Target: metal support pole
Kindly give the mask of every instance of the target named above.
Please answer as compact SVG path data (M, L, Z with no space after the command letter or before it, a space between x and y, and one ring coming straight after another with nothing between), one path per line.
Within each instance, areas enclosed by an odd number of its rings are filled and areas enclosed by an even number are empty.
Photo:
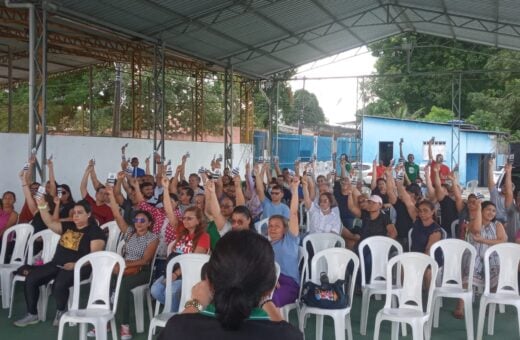
M12 63L13 57L12 50L10 46L8 46L8 121L7 132L11 132L12 126L12 110L13 98L12 69Z
M228 64L228 66L225 70L224 89L224 108L225 112L224 131L224 161L225 167L231 169L233 166L233 99L233 66Z
M114 103L113 116L112 137L120 137L121 117L121 63L115 63L115 72L114 93Z
M194 135L196 140L202 141L204 137L204 70L200 69L195 72L194 102L194 119L195 117L194 125L195 133Z
M93 83L93 67L91 64L89 67L89 135L92 136L93 134Z
M456 165L460 164L460 126L462 122L461 119L462 110L461 105L461 93L462 75L460 72L458 75L454 75L452 79L452 111L454 114L454 118L452 121L451 146L451 158L450 167L452 168Z
M363 123L365 112L366 101L365 86L365 77L361 77L361 85L360 83L360 79L358 76L357 81L357 92L356 115L356 132L357 130L356 139L356 156L355 158L357 162L362 163L363 161L363 146L364 134ZM361 101L361 109L359 106L359 101Z
M164 105L164 99L165 76L164 43L159 42L155 45L154 54L154 70L153 74L154 90L154 144L153 142L154 152L158 152L161 156L161 160L165 160L164 139L165 126ZM155 175L157 169L156 162L154 162L153 170Z
M249 144L253 144L254 124L254 108L253 93L255 82L253 81L241 81L240 84L240 143Z
M280 83L277 79L276 82L276 90L275 111L275 132L275 155L279 157L279 142L278 138L279 130L279 91Z

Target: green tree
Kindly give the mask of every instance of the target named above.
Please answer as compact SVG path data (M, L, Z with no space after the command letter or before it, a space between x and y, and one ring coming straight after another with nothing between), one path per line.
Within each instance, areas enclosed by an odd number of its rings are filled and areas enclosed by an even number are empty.
M424 116L423 120L427 121L436 122L448 122L454 119L455 119L453 112L450 110L445 109L437 107L438 106L432 106L431 111L425 116Z
M323 111L315 94L311 93L304 89L299 89L294 94L294 110L286 113L283 117L284 122L289 125L297 126L301 114L303 109L303 121L305 127L313 127L327 122Z

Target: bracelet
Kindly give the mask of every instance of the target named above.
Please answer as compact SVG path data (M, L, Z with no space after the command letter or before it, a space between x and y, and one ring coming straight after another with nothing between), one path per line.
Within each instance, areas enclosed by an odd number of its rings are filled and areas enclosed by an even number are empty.
M265 298L260 301L259 308L261 308L262 309L265 304L273 301L272 300L270 297L267 297Z
M44 205L38 205L38 209L40 210L44 210L48 208L48 205L46 204Z

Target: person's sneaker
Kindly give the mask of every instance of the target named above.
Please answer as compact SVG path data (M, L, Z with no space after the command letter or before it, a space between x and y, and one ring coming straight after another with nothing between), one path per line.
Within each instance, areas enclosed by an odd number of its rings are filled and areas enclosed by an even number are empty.
M61 318L64 313L64 311L59 311L59 309L56 313L53 323L54 328L59 326L60 317Z
M14 325L18 327L24 327L26 326L35 324L39 322L38 315L29 314L29 312L25 317L21 319L14 322Z
M129 325L121 325L120 330L120 339L123 340L128 340L132 339L132 334L131 334Z

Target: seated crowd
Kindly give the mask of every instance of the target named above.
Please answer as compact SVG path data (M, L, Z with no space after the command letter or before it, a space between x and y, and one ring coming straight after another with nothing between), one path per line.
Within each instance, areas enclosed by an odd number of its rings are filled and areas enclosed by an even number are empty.
M492 200L483 202L473 193L463 200L456 172L444 165L442 155L432 156L432 140L429 146L429 161L422 179L412 153L405 160L400 142L401 158L397 165L384 166L374 161L374 171L370 187L365 187L361 173L351 165L344 154L339 159L339 171L315 177L315 163L302 164L296 160L293 169L281 169L277 159L273 158L273 168L269 162L246 164L244 178L235 170L223 169L220 176L221 160L212 160L209 168L186 176L185 169L190 155L184 155L175 170L157 155L147 160L145 169L139 168L139 160L135 157L128 162L123 154L120 171L104 185L98 179L94 160L89 161L80 184L80 200L74 201L69 185L57 183L52 160L47 161L49 180L42 188L39 183L30 181L35 161L31 159L20 175L25 201L20 214L14 210L15 194L9 190L3 194L0 209L0 234L17 223L32 223L35 232L48 229L61 235L54 257L50 263L22 267L26 277L24 293L27 315L14 323L21 327L39 322L37 310L39 287L53 281L53 290L57 311L53 324L58 325L60 316L66 311L69 289L73 284L74 263L85 254L105 249L106 235L99 226L114 220L120 230L126 267L121 285L116 318L120 328L121 339L132 339L130 325L132 289L149 282L152 274L151 294L161 305L165 303L166 263L179 254L193 253L212 254L241 241L265 247L267 243L242 236L221 246L219 241L230 231L263 232L255 228L255 223L267 219L266 239L271 246L273 259L280 265L280 275L271 298L260 305L274 321L281 321L276 309L294 302L298 297L300 285L299 252L303 237L313 233L333 233L343 237L347 248L357 252L360 241L372 236L386 236L396 240L407 250L429 254L430 247L438 240L449 237L464 239L475 246L478 254L475 266L475 282L482 284L484 277L482 257L489 246L499 243L520 241L520 199L515 203L515 191L511 178L512 164L505 164L505 179L500 191L495 188L491 170L488 182ZM179 306L182 280L181 268L176 267L173 272L172 312L182 311L183 306ZM216 285L225 285L218 276L219 265L234 265L223 258L212 258L207 278ZM226 295L214 295L216 307L225 303ZM463 318L463 304L458 304L453 316ZM211 322L203 318L184 318L192 323ZM231 320L219 320L230 329L237 327ZM153 175L150 170L150 161L156 162L157 174ZM497 269L493 268L491 281L496 283ZM202 298L209 299L206 287L202 287ZM42 244L35 243L35 253L41 250ZM87 279L89 272L86 267L81 276ZM12 239L7 245L7 255L12 247ZM94 190L90 195L88 188L89 180ZM452 225L455 220L457 227L452 236ZM259 296L251 300L258 305ZM96 334L93 328L88 335ZM488 168L493 169L493 159Z

